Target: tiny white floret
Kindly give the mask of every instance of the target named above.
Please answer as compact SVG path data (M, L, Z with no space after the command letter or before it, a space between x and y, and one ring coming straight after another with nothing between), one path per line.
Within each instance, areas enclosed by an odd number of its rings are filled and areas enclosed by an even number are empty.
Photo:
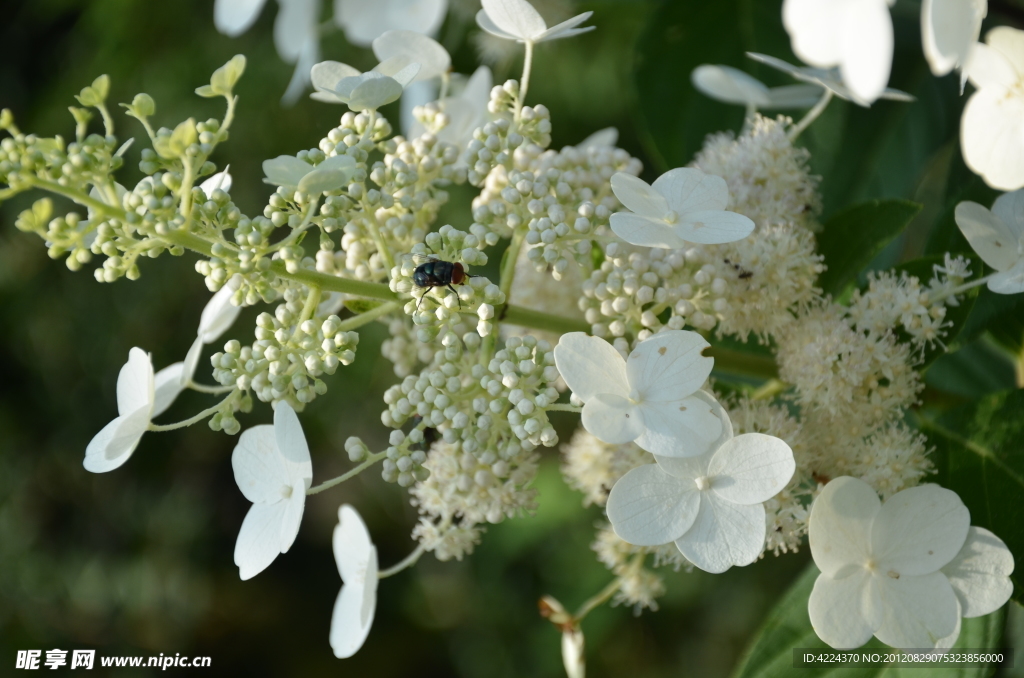
M156 382L150 355L136 346L130 350L128 360L120 371L117 382L118 416L93 437L88 445L83 463L85 469L94 473L101 473L115 469L124 464L135 450L142 436L146 432L155 413L156 397Z

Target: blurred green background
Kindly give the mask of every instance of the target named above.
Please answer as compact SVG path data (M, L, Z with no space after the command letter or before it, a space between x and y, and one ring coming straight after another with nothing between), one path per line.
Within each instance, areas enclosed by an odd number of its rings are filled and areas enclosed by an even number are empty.
M537 614L537 599L549 593L573 609L611 580L589 548L600 513L560 482L557 450L545 450L537 516L493 526L468 561L440 563L427 555L415 569L381 583L376 621L364 648L351 660L336 660L326 639L340 581L329 545L339 503L353 503L366 518L384 568L407 555L416 515L404 492L370 473L309 500L297 544L257 578L242 583L232 562L234 540L249 504L234 485L229 457L236 440L202 426L146 436L130 462L112 474L91 475L80 466L88 440L114 416L116 375L132 345L151 351L158 369L185 356L208 293L189 256L145 261L140 281L102 285L47 258L42 242L13 229L15 215L30 202L22 196L0 207L0 672L10 672L17 649L96 649L100 655L211 655L214 671L263 676L346 674L390 676L562 676L559 633ZM218 103L191 93L236 52L249 57L233 136L214 159L234 175L233 199L247 214L258 214L271 190L262 181L261 160L314 147L343 110L305 99L287 110L278 104L292 70L276 56L271 37L276 4L269 2L254 28L233 40L214 31L210 0L35 0L8 5L0 30L0 107L12 108L22 131L73 136L72 96L102 72L112 76L111 102L128 101L141 90L156 98L158 125L223 115ZM790 59L774 2L587 2L575 8L595 10L592 34L539 46L529 100L551 108L555 148L613 124L621 130L620 145L644 161L646 179L687 160L706 133L740 125L742 113L698 99L689 83L689 71L702 61L742 65L742 51L755 46ZM727 676L774 602L808 561L803 552L717 575L666 572L668 591L659 610L635 617L629 608L602 606L585 621L589 676ZM828 111L834 120L808 136L820 171L838 166L848 173L824 182L827 214L856 198L890 195L913 198L941 183L930 218L917 227L919 241L939 225L947 179L957 167L955 82L922 78L919 42L911 22L902 20L896 77L924 87L946 108L881 104L867 113L839 104ZM376 450L385 444L381 395L396 378L376 347L387 334L381 325L365 328L355 364L339 371L302 417L318 479L333 477L350 466L341 444L356 434ZM947 365L939 386L983 393L1013 385L1006 358L982 339L976 344L991 367ZM470 73L478 62L470 0L454 4L442 36L459 72ZM334 32L322 42L323 56L369 69L375 59ZM455 189L444 219L466 228L470 190ZM208 405L205 396L185 393L165 419L172 422ZM227 336L250 342L256 308L244 313ZM132 186L140 177L137 146L130 150L120 181ZM876 141L853 170L847 154L864 146L844 133ZM518 62L496 64L495 82L518 76ZM116 114L120 138L142 133L133 120ZM270 407L258 405L242 427L270 421ZM895 261L913 241L901 241L885 255ZM566 441L574 420L558 421ZM560 0L554 10L572 11L571 2ZM881 167L896 179L878 180Z

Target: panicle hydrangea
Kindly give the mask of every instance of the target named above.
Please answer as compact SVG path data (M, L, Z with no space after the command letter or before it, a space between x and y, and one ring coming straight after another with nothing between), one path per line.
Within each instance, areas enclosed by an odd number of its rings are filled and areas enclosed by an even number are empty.
M416 335L416 326L407 315L400 318L394 318L388 322L388 330L390 337L384 340L381 347L381 355L393 363L396 376L405 378L419 365L429 363L433 358L435 350L431 345L420 341Z
M522 160L514 160L523 154L536 155L549 146L551 141L551 130L550 113L544 105L522 106L517 119L514 115L520 90L517 80L508 80L503 85L492 88L488 111L495 118L476 130L467 148L468 180L474 186L481 186L493 169L500 166L508 170L515 164L521 164Z
M742 134L737 139L729 132L710 135L691 165L707 173L719 176L726 180L729 191L728 209L750 217L758 227L786 222L813 231L818 230L816 219L821 210L821 200L817 190L820 177L811 174L809 168L810 153L807 149L795 147L786 133L793 122L783 115L773 119L756 114L748 122Z
M561 469L563 477L568 485L584 494L583 505L588 506L594 504L603 506L607 500L608 493L615 482L627 472L635 467L654 462L653 455L643 450L634 443L615 445L601 441L583 427L579 427L569 442L561 447L564 457Z

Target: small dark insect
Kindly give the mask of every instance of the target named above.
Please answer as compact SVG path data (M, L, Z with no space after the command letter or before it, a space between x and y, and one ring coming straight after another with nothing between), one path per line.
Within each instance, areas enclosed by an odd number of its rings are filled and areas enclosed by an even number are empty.
M747 270L742 267L738 264L732 262L727 258L722 261L727 264L731 266L737 271L739 279L749 279L753 276L753 272Z
M462 264L457 262L448 262L432 258L427 261L418 265L413 274L413 284L425 290L420 297L417 307L418 308L429 289L436 287L446 287L458 296L458 293L452 285L456 284L461 285L472 275L467 274ZM459 299L459 306L461 311L461 299Z
M423 438L422 442L411 445L409 449L417 450L421 450L425 452L429 450L433 443L437 441L439 437L438 432L435 428L427 427L422 428ZM411 418L412 425L412 429L418 428L423 419L422 416L417 414Z

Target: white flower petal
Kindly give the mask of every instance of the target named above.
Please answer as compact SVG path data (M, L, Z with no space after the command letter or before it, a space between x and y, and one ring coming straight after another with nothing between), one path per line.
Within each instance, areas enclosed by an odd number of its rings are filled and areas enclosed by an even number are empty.
M485 9L480 9L476 15L476 22L481 29L490 34L503 39L522 41L516 36L506 32L499 28L487 14Z
M865 614L865 598L871 594L870 575L865 569L859 568L848 576L837 580L823 573L817 578L808 601L808 611L812 627L819 638L830 646L836 649L852 649L864 645L872 636L876 627Z
M725 209L728 202L728 186L723 178L713 175L709 175L695 168L675 168L661 175L651 187L666 198L669 208L681 215L689 212L720 211Z
M661 455L655 455L655 461L668 474L691 482L708 475L708 468L713 452L698 456L682 457L673 457Z
M599 393L612 393L623 396L629 396L630 388L626 373L626 363L618 352L605 340L579 332L562 334L554 350L555 365L563 379L575 395L585 402Z
M956 557L940 570L947 577L960 604L963 617L971 618L988 614L1003 606L1013 593L1013 584L1009 577L1014 569L1014 557L1001 539L987 529L971 526L964 545Z
M154 380L154 404L150 418L155 418L167 410L184 388L183 379L185 362L178 362L164 368L156 373Z
M869 557L871 525L881 507L881 503L873 488L863 481L852 477L844 476L832 480L824 487L812 505L808 523L809 544L815 564L826 575L832 577L850 565L861 566Z
M898 649L919 648L931 648L954 632L959 616L957 599L947 578L941 572L934 572L925 575L892 577L888 576L876 576L875 580L882 600L882 622L874 635L884 643Z
M250 502L266 504L277 503L286 498L289 493L290 485L287 462L278 450L274 427L269 425L259 425L248 429L242 433L233 451L231 460L235 481L241 492Z
M375 110L382 106L397 100L401 96L403 89L402 85L391 77L384 76L375 78L366 78L353 88L347 102L350 109L359 111L371 109Z
M151 411L155 395L154 390L154 372L149 354L137 347L133 347L129 353L129 359L120 370L116 386L117 395L118 411L121 416L131 414L142 408Z
M679 475L672 465L673 459L688 459L694 457L699 457L705 460L703 470L699 475L707 475L706 470L712 454L734 435L732 426L727 412L715 398L703 390L699 390L681 403L688 408L686 412L701 416L701 421L692 427L694 431L701 430L707 435L716 428L710 427L703 419L703 413L707 411L718 420L720 434L717 439L698 438L695 433L683 444L664 454L656 453L656 459L670 474ZM646 433L635 441L639 444L645 440ZM645 423L649 419L645 413Z
M271 504L253 503L244 519L237 538L234 553L234 562L239 568L239 572L241 580L248 580L266 569L281 551L281 525L288 507L286 502L281 501Z
M381 62L394 56L405 55L412 61L420 64L420 69L415 80L428 80L439 76L449 71L451 67L451 58L446 49L430 37L417 32L406 30L388 30L373 41L373 52Z
M844 12L840 45L841 51L841 61L840 68L844 82L850 89L856 100L868 103L875 101L885 89L889 79L893 52L893 27L888 5L884 0L861 1L848 3Z
M770 109L810 108L815 105L822 97L824 90L820 85L808 85L790 85L771 88L768 92L768 102L761 108Z
M584 636L582 630L577 627L563 629L562 636L562 655L564 667L568 678L585 678L585 665Z
M330 631L330 643L337 657L344 658L352 656L363 644L371 627L375 611L378 576L378 565L377 554L362 518L354 508L346 504L338 508L339 522L333 533L332 546L338 569L344 583L335 604Z
M242 308L232 305L231 299L242 283L240 276L234 276L215 293L204 308L201 314L199 326L197 333L203 344L210 344L216 341L233 324Z
M681 553L698 568L711 573L721 573L733 566L744 566L756 561L763 549L766 531L765 510L763 504L741 505L722 500L712 492L702 492L699 511L692 527L674 542Z
M841 57L841 48L835 32L842 26L844 3L816 0L785 0L782 9L783 23L791 38L793 51L802 60L815 66L826 67L837 65Z
M316 64L312 67L310 73L311 77L311 81L314 87L321 90L333 91L339 81L343 79L360 75L360 71L346 64L334 61L324 61Z
M599 393L587 400L582 410L581 421L585 428L600 440L610 444L622 444L636 440L646 429L641 409L624 397L609 393Z
M689 212L683 216L675 227L676 234L682 239L689 242L701 244L719 244L733 242L744 239L753 232L754 224L750 218L737 213L723 210L719 211L703 211Z
M595 30L596 26L590 26L579 28L575 28L591 17L593 13L592 11L587 11L547 29L536 38L536 42L540 42L571 37L580 34Z
M311 83L311 69L320 59L319 35L307 39L301 50L291 79L281 99L282 105L291 106L295 104Z
M1010 191L1024 187L1024 96L1011 95L1001 87L983 87L972 95L964 110L961 121L961 145L965 162L975 172L982 176L987 183L994 188Z
M348 185L355 171L356 165L355 161L350 155L334 155L318 165L310 172L301 179L297 187L302 192L313 195L336 190Z
M979 12L979 4L986 5L985 0L980 3L973 0L924 0L922 6L921 23L922 39L925 55L933 74L939 77L946 74L965 62L971 46L977 41L984 12Z
M670 208L665 196L638 177L624 172L618 172L611 177L611 187L614 194L625 207L635 214L654 219L663 219Z
M958 203L954 214L957 225L973 249L989 266L998 271L1007 270L1020 260L1017 239L1006 223L995 213L974 202L967 201Z
M701 353L711 345L699 334L691 331L677 330L664 330L639 343L630 354L626 362L626 370L630 387L638 391L643 401L668 402L678 401L695 393L707 381L715 361Z
M988 281L987 286L991 291L1001 294L1016 294L1024 291L1024 258L1016 263L1013 267L1006 271L996 274Z
M898 492L885 502L872 523L871 532L872 553L881 570L894 571L902 575L923 575L935 572L954 558L965 542L970 524L970 513L955 492L933 484L926 484ZM951 629L941 634L947 636Z
M483 9L491 20L501 31L525 40L532 40L538 37L548 29L542 17L530 3L525 0L482 0Z
M266 0L216 0L214 8L214 17L215 25L218 31L230 37L235 37L247 31L256 20Z
M275 20L274 35L275 46L280 57L288 63L294 63L298 60L307 41L319 39L318 28L319 15L321 7L320 0L288 0L280 3L279 13Z
M791 448L782 439L759 433L747 433L733 438L722 445L711 459L708 474L713 477L712 490L716 495L724 500L740 504L762 503L779 493L789 482L795 471L795 462Z
M727 103L763 107L769 104L768 87L752 76L743 71L729 66L705 64L695 68L691 75L691 81L695 88L710 98Z
M304 481L307 490L310 486L312 475L311 458L306 440L297 415L292 407L285 401L280 401L275 405L274 418L274 431L277 447L286 465L288 483L292 484Z
M305 492L308 486L303 481L298 481L289 488L291 492L290 496L281 502L286 506L281 522L280 547L281 553L286 553L293 544L299 531L304 510Z
M266 177L265 181L270 184L293 187L298 185L302 178L313 169L312 165L294 156L282 155L270 160L263 161L262 168Z
M700 502L700 494L693 480L682 479L668 474L658 464L648 464L632 469L617 481L609 494L606 509L607 515L616 534L628 543L640 546L655 546L675 541L690 529L697 515Z
M83 465L86 470L93 473L103 473L117 468L125 463L134 451L150 422L149 412L147 408L142 408L133 413L117 417L94 436L87 447Z
M1006 193L997 197L992 207L992 212L1000 218L1011 234L1013 241L1024 239L1024 189Z
M613 232L625 241L631 244L643 247L659 247L673 249L687 248L687 242L678 235L674 227L661 220L656 220L627 212L618 212L611 215L610 222Z
M337 24L343 28L347 38L351 43L363 47L369 47L374 39L386 31L392 29L400 29L416 31L428 35L435 35L444 20L447 9L447 0L334 0L334 18Z
M691 457L700 456L713 451L722 434L722 422L716 414L712 405L698 397L688 397L679 401L667 402L645 402L638 406L644 425L644 432L634 440L638 446L653 454L668 457Z
M421 69L421 65L413 60L407 54L398 54L384 60L375 67L372 72L380 73L393 79L400 84L403 88L413 81L419 73Z
M981 43L975 43L970 50L967 61L963 68L964 72L975 86L979 88L988 88L992 87L1002 89L1012 88L1018 79L1018 73L1006 55L987 44Z
M214 191L219 189L230 193L233 179L229 172L225 170L214 174L200 184L200 187L207 196L211 196Z
M1008 60L1018 75L1024 75L1024 31L1007 26L999 26L987 32L985 40L987 45L999 52Z
M608 127L593 133L575 146L579 149L593 148L614 147L617 143L619 134L617 128L613 127Z
M183 389L187 387L194 377L199 362L201 358L202 350L204 345L201 337L197 336L186 355L180 375L179 386Z

